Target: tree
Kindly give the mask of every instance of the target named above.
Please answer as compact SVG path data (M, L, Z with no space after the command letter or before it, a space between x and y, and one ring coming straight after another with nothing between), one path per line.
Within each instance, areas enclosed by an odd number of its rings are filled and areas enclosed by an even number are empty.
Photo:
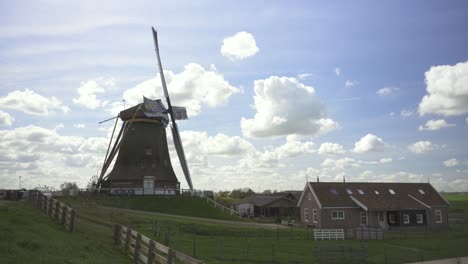
M67 196L71 194L72 190L76 191L75 192L79 189L76 183L77 182L65 182L59 186L63 194Z
M232 198L237 199L242 199L247 197L255 193L254 191L249 188L243 188L241 189L236 189L232 190L229 196Z

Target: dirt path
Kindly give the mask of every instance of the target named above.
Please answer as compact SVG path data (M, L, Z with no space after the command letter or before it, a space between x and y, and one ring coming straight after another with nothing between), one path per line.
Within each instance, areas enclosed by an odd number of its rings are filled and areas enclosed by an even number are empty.
M276 228L286 228L287 226L275 224L262 223L242 222L235 221L221 220L205 218L185 216L172 214L161 213L144 211L139 210L127 209L114 207L100 206L96 206L99 207L119 211L132 213L136 213L148 215L164 216L169 217L184 219L191 220L195 220L210 223L216 223L232 225L249 227L253 227Z

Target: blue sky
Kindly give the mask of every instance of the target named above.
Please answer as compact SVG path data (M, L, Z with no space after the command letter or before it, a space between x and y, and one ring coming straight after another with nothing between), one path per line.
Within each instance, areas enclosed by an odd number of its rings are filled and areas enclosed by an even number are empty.
M229 4L216 1L128 1L80 1L63 3L59 1L1 1L0 9L0 188L18 186L18 176L23 176L27 188L42 185L57 186L66 181L75 181L83 187L99 168L104 157L112 126L111 122L98 126L99 121L113 116L123 108L122 98L130 105L138 103L143 94L154 99L161 94L150 28L154 26L158 31L162 58L174 104L188 106L190 119L179 124L196 188L214 190L250 187L256 190L302 188L306 178L336 181L345 177L349 181L431 181L438 190L455 191L468 190L468 47L468 4L464 1L292 1L238 1ZM180 180L185 184L174 154L173 164Z

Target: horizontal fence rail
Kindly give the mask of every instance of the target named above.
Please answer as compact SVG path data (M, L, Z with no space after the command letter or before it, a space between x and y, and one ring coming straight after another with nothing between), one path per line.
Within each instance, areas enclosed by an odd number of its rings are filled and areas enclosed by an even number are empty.
M314 229L314 239L317 240L344 240L344 230L342 229Z
M75 210L72 208L62 203L55 199L50 196L45 195L41 192L36 190L29 190L28 192L27 199L34 204L40 208L45 212L52 218L57 222L65 226L68 231L73 232L74 228L75 216Z
M198 264L202 264L203 262L192 257L177 251L169 247L159 243L125 226L118 224L114 224L114 239L115 245L124 249L133 259L133 263L155 263L170 264L177 263Z

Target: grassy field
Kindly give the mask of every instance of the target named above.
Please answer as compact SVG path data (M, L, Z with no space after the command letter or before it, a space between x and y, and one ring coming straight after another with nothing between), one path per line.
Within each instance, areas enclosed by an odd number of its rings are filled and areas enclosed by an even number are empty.
M211 223L200 220L190 220L167 216L157 216L126 212L116 209L97 207L79 200L69 200L80 216L108 226L115 222L128 226L158 241L185 253L202 259L207 263L310 263L316 260L313 255L315 243L326 244L348 244L356 247L367 246L369 256L366 263L400 263L460 256L467 255L466 248L468 241L468 195L446 195L451 204L450 211L450 230L434 232L386 232L385 240L377 241L358 241L354 240L314 242L312 230L308 231L301 227L294 228L248 227L225 223ZM139 205L139 203L126 200L124 202L108 201L104 203L101 199L100 204L121 206L127 208L132 208L133 202L138 204L137 209L150 208L153 212L165 207L164 212L180 212L181 208L172 208L162 205L163 201L158 200L159 206L147 205ZM201 212L196 209L191 209L190 213L203 217L214 213ZM182 206L170 200L166 201L174 207ZM225 216L218 216L218 219L230 219ZM365 263L356 259L355 263ZM183 215L190 215L186 211ZM147 198L150 203L152 198ZM353 262L348 259L347 263Z
M64 227L54 222L42 211L36 207L34 207L27 201L19 202L2 202L0 205L0 263L103 263L131 263L131 259L118 250L114 248L111 242L111 229L107 229L94 226L79 220L76 221L76 230L72 233L66 231Z
M92 198L86 197L63 197L59 199L73 207L85 204L91 204L139 210L188 216L223 220L240 221L246 221L246 220L222 211L218 208L214 208L213 204L207 203L204 199L197 197L184 197L186 196L170 197L144 196L127 197L125 196L97 196Z

